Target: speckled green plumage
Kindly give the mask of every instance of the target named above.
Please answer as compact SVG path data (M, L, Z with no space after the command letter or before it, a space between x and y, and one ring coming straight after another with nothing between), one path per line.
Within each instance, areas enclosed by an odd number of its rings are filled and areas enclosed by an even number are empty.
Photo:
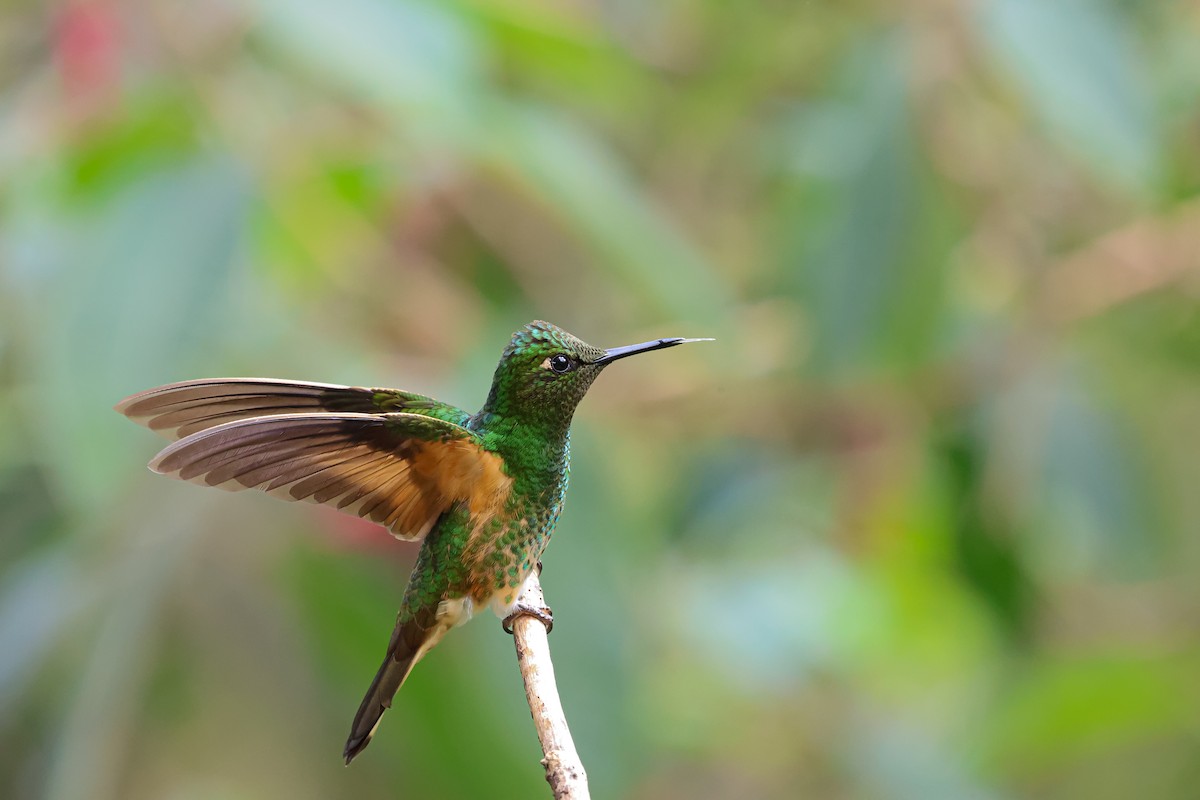
M569 428L576 407L602 369L617 359L694 340L665 339L609 350L593 347L547 322L533 322L516 332L501 356L487 400L476 415L416 392L253 378L198 380L158 387L122 400L116 410L175 440L150 463L153 470L199 484L230 489L258 488L285 499L321 503L380 523L400 538L422 540L385 658L356 715L344 753L347 764L367 745L382 715L413 666L448 631L487 605L502 617L511 613L526 580L539 562L563 508L569 472Z
M565 351L590 362L603 357L604 352L547 323L535 322L518 331L504 350L483 409L465 421L465 426L477 434L482 448L503 458L506 473L513 478L512 492L502 514L488 524L474 546L487 550L485 558L469 567L466 552L475 521L460 509L443 516L426 539L409 582L399 617L401 624L427 614L446 596L463 596L474 586L485 583L497 591L518 589L538 562L552 534L564 504L569 474L569 429L575 408L600 370L576 370L566 376L548 378L540 365L549 357Z

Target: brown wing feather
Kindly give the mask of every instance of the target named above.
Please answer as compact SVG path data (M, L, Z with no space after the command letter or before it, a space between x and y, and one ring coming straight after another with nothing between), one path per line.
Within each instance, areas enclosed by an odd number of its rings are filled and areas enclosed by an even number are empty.
M332 384L253 378L224 378L186 381L158 387L130 396L116 405L117 411L171 439L182 438L197 432L233 421L261 416L321 412L350 413L380 413L410 411L417 413L437 412L437 416L461 423L467 416L466 412L423 395L391 389L353 387Z
M194 483L236 491L253 487L284 499L328 505L384 525L401 539L416 539L427 534L434 520L456 502L464 502L481 518L496 513L507 499L511 486L500 457L482 448L473 432L452 423L414 414L317 413L268 416L233 421L192 434L165 448L149 465L154 471Z

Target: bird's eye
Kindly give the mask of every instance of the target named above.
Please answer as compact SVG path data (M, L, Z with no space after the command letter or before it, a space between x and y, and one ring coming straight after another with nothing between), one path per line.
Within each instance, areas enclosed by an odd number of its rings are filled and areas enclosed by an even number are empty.
M558 354L549 359L549 366L556 374L562 374L570 371L574 368L575 364L573 360L567 356L562 354Z

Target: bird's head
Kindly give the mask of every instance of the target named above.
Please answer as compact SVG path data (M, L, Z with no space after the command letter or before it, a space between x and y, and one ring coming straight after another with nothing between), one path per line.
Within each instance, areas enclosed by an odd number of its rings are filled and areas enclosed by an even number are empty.
M554 325L543 321L534 321L517 330L501 356L484 411L526 422L543 422L556 426L568 427L576 407L600 372L613 361L632 355L704 339L666 338L624 347L605 349L592 346Z

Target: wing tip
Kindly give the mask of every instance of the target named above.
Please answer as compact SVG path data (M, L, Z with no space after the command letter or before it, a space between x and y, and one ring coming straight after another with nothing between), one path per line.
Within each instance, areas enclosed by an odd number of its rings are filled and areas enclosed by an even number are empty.
M127 396L120 400L113 406L113 410L122 415L136 421L137 414L134 408L137 404L155 390L152 389Z
M187 441L185 438L169 445L158 452L150 461L147 466L150 471L161 475L174 476L179 471L168 469L163 467L164 460L178 450L180 445Z
M143 415L138 413L134 406L145 400L176 390L206 383L214 382L213 379L195 379L161 385L132 394L117 402L113 407L115 411L133 419Z
M155 474L168 475L169 473L163 469L162 470L161 464L163 457L163 452L159 452L147 465L147 469Z

